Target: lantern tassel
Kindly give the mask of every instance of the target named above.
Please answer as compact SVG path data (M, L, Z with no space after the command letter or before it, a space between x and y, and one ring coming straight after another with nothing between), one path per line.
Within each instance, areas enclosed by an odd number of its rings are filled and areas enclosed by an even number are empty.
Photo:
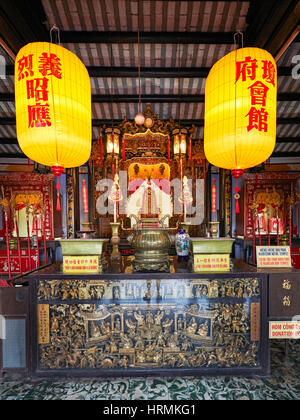
M238 214L240 213L239 204L239 200L240 196L239 194L240 188L238 186L238 178L236 178L236 186L234 190L236 194L235 195L236 202L235 209L235 213Z
M240 213L239 206L239 202L237 198L236 200L235 213L238 214Z
M239 169L234 169L236 170L232 170L232 175L236 180L236 186L234 190L235 191L235 195L234 197L236 201L235 212L236 214L240 213L239 204L239 200L240 196L239 191L240 193L240 189L238 186L238 178L242 176L243 172L243 170Z
M56 186L57 192L57 196L56 209L57 211L61 211L60 198L60 192L59 194L60 187L59 180L59 176L57 176L57 182Z

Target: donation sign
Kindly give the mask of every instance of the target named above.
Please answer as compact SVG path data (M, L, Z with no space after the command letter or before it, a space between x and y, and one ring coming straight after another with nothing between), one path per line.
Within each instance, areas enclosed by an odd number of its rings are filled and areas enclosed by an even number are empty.
M270 321L269 324L269 338L272 339L296 339L300 338L300 321Z

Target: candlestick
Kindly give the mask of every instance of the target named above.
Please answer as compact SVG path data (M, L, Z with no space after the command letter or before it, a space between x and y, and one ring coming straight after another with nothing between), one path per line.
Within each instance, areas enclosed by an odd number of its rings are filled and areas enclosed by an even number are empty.
M20 269L20 274L22 274L21 254L20 239L19 235L19 231L17 219L15 211L15 209L13 209L14 221L16 229L17 240L18 252L18 257Z
M40 264L39 247L38 232L38 228L37 215L35 212L34 216L35 224L36 242L36 268L39 268Z
M43 234L44 252L45 265L47 265L47 248L46 241L45 224L45 215L46 207L43 207L41 210L42 224Z
M27 241L28 247L29 263L29 267L30 271L32 269L31 256L31 252L30 237L29 220L29 206L27 203L26 208L26 214L27 232Z
M4 211L5 219L5 229L6 239L7 251L8 269L9 279L11 279L11 268L10 251L9 241L8 224L8 220L7 211Z
M117 203L118 202L114 201L114 223L118 222L117 221Z
M268 205L267 208L267 221L268 237L268 246L270 246L270 205Z
M276 212L277 228L277 246L279 246L279 216L278 218L279 214L278 207L276 207Z

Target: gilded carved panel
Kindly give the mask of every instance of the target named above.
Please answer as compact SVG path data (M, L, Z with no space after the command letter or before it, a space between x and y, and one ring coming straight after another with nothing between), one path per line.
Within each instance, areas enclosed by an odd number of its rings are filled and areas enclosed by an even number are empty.
M43 340L38 340L38 366L42 370L83 369L109 369L118 371L143 369L202 368L257 368L261 364L260 331L261 278L242 278L218 278L143 280L139 279L125 280L41 280L38 285L37 303L43 307L43 313L48 314L48 320L43 318L43 326L38 326L38 330L43 336Z

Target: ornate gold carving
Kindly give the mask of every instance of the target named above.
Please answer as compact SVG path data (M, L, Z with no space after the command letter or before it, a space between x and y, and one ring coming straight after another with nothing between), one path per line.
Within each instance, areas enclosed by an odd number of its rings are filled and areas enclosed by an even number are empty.
M249 298L260 295L259 279L246 279L161 280L159 286L155 280L148 282L141 280L111 281L107 282L100 280L41 280L38 289L38 301L48 300L50 331L50 338L48 342L39 344L39 368L44 369L112 369L203 367L244 367L259 366L259 334L256 327L255 341L251 338L254 306L249 307ZM143 295L150 290L152 296L147 303L143 302ZM155 298L158 287L162 299L159 304ZM255 314L260 318L260 311L256 310ZM227 297L231 298L229 302L223 299ZM88 304L87 299L94 299Z

